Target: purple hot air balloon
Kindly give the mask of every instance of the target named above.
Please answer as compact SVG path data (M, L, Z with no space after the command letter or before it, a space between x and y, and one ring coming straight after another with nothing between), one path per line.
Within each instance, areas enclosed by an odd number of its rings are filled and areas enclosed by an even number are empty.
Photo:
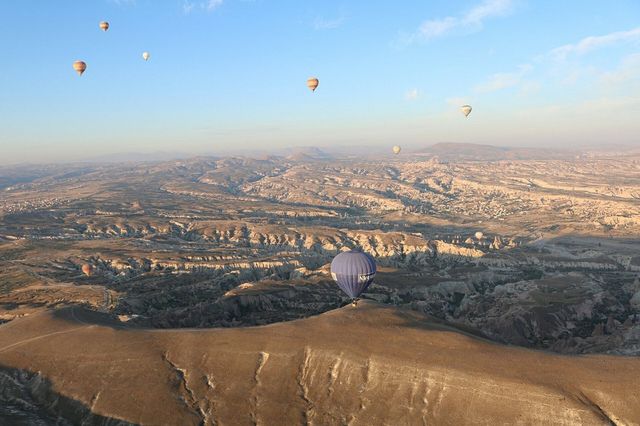
M331 275L341 289L350 297L355 301L368 287L374 279L376 272L376 263L372 256L361 251L353 250L354 251L343 252L337 255L333 260L331 264Z

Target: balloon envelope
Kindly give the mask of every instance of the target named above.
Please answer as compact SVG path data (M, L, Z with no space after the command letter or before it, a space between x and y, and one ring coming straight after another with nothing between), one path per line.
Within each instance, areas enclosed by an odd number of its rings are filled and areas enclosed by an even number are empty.
M142 56L145 61L148 61L149 57L150 59L150 54L147 52L143 52Z
M307 87L313 91L315 91L317 88L319 84L319 80L317 78L313 77L307 80Z
M105 21L101 21L99 25L100 29L101 29L106 32L109 28L109 23Z
M78 60L73 63L73 67L76 72L80 75L82 75L86 69L86 67L87 67L85 62Z
M82 267L82 272L87 276L88 276L92 275L93 271L93 267L89 264L84 264Z
M401 151L401 147L396 145L392 149L394 154L398 155Z
M472 110L472 107L469 105L463 105L461 108L462 113L466 116L464 117L468 117Z
M475 238L479 240L481 240L483 237L483 233L479 231L475 233Z
M331 264L331 275L338 285L350 298L355 299L361 295L368 287L374 279L376 272L376 265L375 261L371 255L358 251L349 251L338 254L333 260Z

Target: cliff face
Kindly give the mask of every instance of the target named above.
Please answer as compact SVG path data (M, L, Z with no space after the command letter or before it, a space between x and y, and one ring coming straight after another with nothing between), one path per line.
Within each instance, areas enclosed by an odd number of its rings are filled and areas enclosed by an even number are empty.
M352 248L357 246L382 258L395 257L401 253L430 252L429 240L419 236L399 232L338 230L330 228L320 227L307 228L303 227L282 227L274 225L245 224L218 222L211 223L193 222L147 223L135 225L116 222L109 224L87 224L82 234L88 237L98 238L123 237L131 238L146 237L166 237L177 238L189 241L204 242L216 244L231 244L242 247L269 248L280 248L287 247L300 250L325 251L335 253L344 248ZM483 253L478 250L458 247L439 241L433 241L441 254L478 257Z

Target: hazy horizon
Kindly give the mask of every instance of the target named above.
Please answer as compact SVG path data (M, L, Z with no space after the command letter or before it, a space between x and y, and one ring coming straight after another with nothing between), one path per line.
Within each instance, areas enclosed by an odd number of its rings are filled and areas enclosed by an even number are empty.
M154 151L141 152L129 151L107 153L100 155L78 155L64 158L23 161L5 162L0 159L0 167L12 167L46 165L85 164L135 163L189 160L200 158L226 158L233 157L244 158L287 157L297 154L312 154L312 150L318 150L318 154L327 154L332 158L352 159L356 157L364 159L372 159L386 157L395 157L388 145L369 146L359 145L329 146L325 147L302 145L270 149L266 148L247 149L239 148L235 149L231 148L214 152L206 152ZM481 150L485 148L490 149L524 151L528 150L560 154L565 153L569 155L594 153L616 155L623 155L640 152L640 146L630 145L589 145L559 148L549 147L515 146L448 142L441 142L430 145L403 145L401 155L402 159L417 153L427 153L429 149L439 147L445 153L454 155L458 147L467 147ZM550 158L545 155L538 158ZM492 158L497 161L502 158ZM439 153L432 153L437 157Z
M77 161L122 153L183 153L190 156L242 150L275 150L298 146L371 146L378 150L396 144L417 148L441 142L575 149L585 146L640 145L640 36L640 3L629 0L609 4L576 1L472 0L454 3L409 1L403 9L391 4L326 3L306 6L290 0L273 5L259 0L174 1L159 3L142 0L104 0L90 4L13 2L0 5L5 24L0 27L3 74L0 78L0 164ZM84 76L77 76L71 66L79 58L88 64ZM309 76L319 77L320 85L314 94L304 86ZM467 120L458 110L464 102L475 108ZM110 22L110 30L103 33L97 26L102 19ZM148 63L141 59L143 50L152 53Z

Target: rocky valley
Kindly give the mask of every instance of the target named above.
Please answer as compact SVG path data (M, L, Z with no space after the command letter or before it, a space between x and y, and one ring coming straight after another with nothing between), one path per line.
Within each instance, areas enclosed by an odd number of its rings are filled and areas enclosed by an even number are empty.
M122 164L77 164L41 167L8 167L0 169L0 346L0 361L7 369L2 377L20 393L29 388L45 365L29 366L15 358L38 336L12 339L10 330L37 324L36 319L64 311L64 318L50 322L62 327L49 333L65 333L70 324L100 324L100 334L111 330L155 336L163 330L168 333L228 330L231 341L244 333L273 333L282 323L309 324L318 334L331 314L341 316L350 300L335 286L328 269L332 258L342 251L358 247L374 256L379 269L359 315L410 316L412 327L439 327L497 349L496 343L569 355L597 354L622 362L637 373L640 345L640 156L587 155L485 160L449 157L421 152L378 158L340 158L323 156L197 158L177 161ZM347 343L343 364L330 364L335 348L317 349L311 341L279 355L257 347L246 350L258 359L251 413L257 417L262 403L260 366L304 357L302 370L292 373L290 387L301 386L300 407L288 413L314 424L361 424L357 417L321 418L320 406L356 384L363 389L381 379L372 362ZM56 392L62 391L72 411L103 425L115 421L141 422L106 403L103 410L82 389L57 385L62 376L49 368ZM194 413L194 424L230 424L214 420L216 398L188 396L190 385L215 395L215 384L209 390L175 364L173 368L184 381L187 411ZM574 391L571 405L588 407L599 420L615 418L616 408L596 410ZM436 416L429 406L440 397L425 397L419 417L408 414L406 425ZM3 395L0 399L31 401L54 391L40 395ZM164 364L173 366L182 355L164 350ZM325 390L312 387L324 373L325 366L330 377ZM450 386L419 369L428 392L430 382ZM578 410L565 423L587 421ZM540 354L550 366L558 355ZM368 410L365 390L360 410ZM403 390L418 398L419 388Z

